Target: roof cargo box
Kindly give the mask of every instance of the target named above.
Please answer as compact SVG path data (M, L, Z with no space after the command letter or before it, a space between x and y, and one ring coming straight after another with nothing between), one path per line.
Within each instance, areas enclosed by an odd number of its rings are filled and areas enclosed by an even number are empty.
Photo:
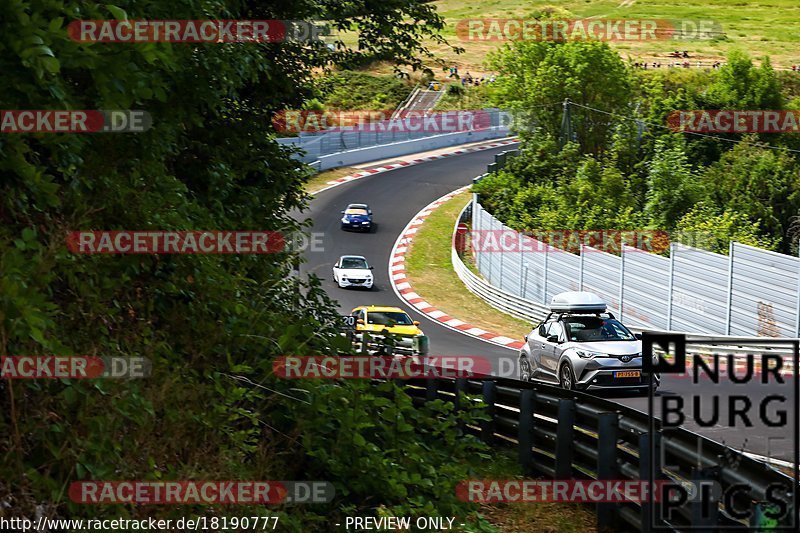
M573 313L602 313L607 311L607 304L596 294L589 292L583 292L572 291L556 294L552 299L550 307L552 312Z

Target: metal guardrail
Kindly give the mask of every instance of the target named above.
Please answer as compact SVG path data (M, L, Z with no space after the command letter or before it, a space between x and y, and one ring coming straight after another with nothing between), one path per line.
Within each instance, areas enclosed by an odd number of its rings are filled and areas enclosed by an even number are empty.
M392 123L393 119L402 118L397 116L381 122L372 124L367 128L352 130L353 131L334 129L317 132L301 132L297 137L285 137L275 139L278 144L297 148L303 151L295 153L292 157L307 163L312 163L325 157L335 154L373 147L385 146L408 141L453 137L458 138L457 134L484 133L496 131L496 138L507 136L510 132L506 113L494 108L479 111L485 114L480 125L474 129L467 129L451 131L427 131L423 128L410 130Z
M410 381L407 390L417 404L438 399L453 403L457 410L467 401L478 401L473 395L479 395L486 405L485 411L489 419L477 427L464 427L463 431L479 436L487 444L517 447L519 461L527 475L536 474L555 479L646 480L651 466L661 479L687 486L690 482L716 482L724 492L737 484L746 484L750 489L749 496L734 500L738 509L749 509L750 520L738 519L728 514L723 506L712 506L708 517L701 514L701 501L685 501L669 522L659 520L660 512L651 517L647 505L632 503L597 503L597 528L650 531L652 518L657 526L681 530L691 526L704 526L706 531L720 531L726 527L746 527L758 525L769 488L778 486L790 491L793 483L790 477L763 463L740 454L723 445L686 430L671 431L669 438L662 438L656 420L656 433L649 433L650 418L646 414L602 398L543 384L522 383L503 379L478 381L463 379L453 380L437 379ZM651 438L662 453L650 457ZM698 452L698 440L703 444Z
M422 90L420 84L418 83L411 92L401 103L393 113L391 117L392 119L396 118L407 109L418 93Z

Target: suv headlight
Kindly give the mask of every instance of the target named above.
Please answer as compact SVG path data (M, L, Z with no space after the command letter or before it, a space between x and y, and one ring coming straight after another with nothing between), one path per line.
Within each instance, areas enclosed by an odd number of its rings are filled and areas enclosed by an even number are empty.
M605 354L602 353L589 351L580 350L576 350L575 352L579 357L589 359L597 357L601 357Z

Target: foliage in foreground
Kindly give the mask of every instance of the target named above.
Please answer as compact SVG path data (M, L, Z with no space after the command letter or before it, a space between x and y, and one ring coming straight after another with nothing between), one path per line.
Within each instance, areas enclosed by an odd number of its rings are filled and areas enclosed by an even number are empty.
M340 496L328 507L283 508L289 526L323 523L352 506L410 509L439 501L448 512L460 504L449 499L444 476L462 477L460 459L475 452L474 442L443 439L453 414L438 422L436 406L418 412L395 390L397 405L387 405L383 393L358 384L287 383L270 375L276 355L331 353L340 350L335 307L314 279L304 283L291 275L300 252L289 248L271 255L209 256L70 255L64 238L69 230L273 230L294 233L302 228L288 213L304 206L307 171L274 142L269 119L279 109L298 106L315 91L311 70L334 66L355 56L391 56L401 63L419 67L420 39L442 23L430 6L415 0L379 4L304 2L278 3L180 0L168 3L123 1L112 5L63 0L3 3L0 7L0 97L3 109L145 109L153 116L153 128L143 134L3 135L0 148L0 355L52 355L143 356L153 363L151 378L127 381L3 381L0 386L0 507L5 515L32 517L38 508L50 516L180 516L229 512L225 509L146 506L104 507L73 504L66 495L70 482L81 480L323 479L337 484ZM172 44L81 44L68 39L65 26L73 19L196 19L201 12L205 19L328 19L343 27L357 22L366 41L361 51L331 51L321 43L194 45ZM389 412L400 428L391 434L371 415ZM384 482L358 482L373 470ZM236 514L266 510L236 508ZM431 470L452 460L440 473ZM337 442L340 433L354 440Z

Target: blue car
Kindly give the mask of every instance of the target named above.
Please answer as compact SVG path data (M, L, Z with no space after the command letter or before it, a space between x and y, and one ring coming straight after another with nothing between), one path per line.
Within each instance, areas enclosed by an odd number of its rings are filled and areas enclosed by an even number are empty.
M373 226L372 217L372 213L367 204L349 204L345 210L341 212L343 216L341 220L341 229L346 230L367 231L371 231Z

